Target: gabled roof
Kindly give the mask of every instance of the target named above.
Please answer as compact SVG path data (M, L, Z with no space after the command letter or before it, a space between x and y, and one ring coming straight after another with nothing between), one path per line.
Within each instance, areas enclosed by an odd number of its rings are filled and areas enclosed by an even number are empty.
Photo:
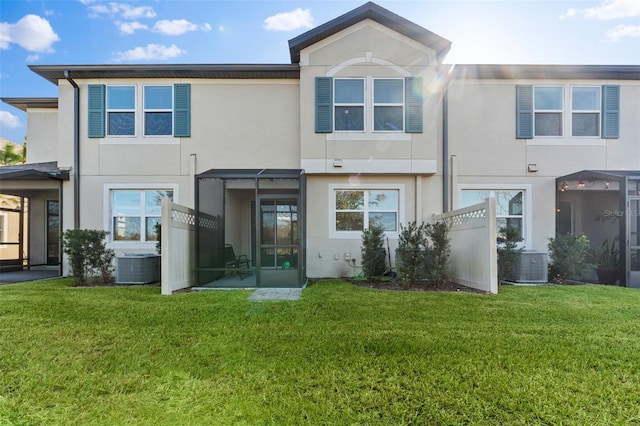
M295 64L299 63L301 50L366 19L370 19L422 44L435 50L439 61L442 61L451 48L451 42L428 30L372 2L367 3L317 27L308 31L301 35L290 40L289 42L291 62Z
M4 98L0 98L3 102L8 104L16 108L26 112L28 108L41 108L58 109L58 98L46 97L34 97L12 98L6 97Z
M46 180L50 179L65 180L69 180L69 171L58 168L56 161L52 162L37 163L0 166L0 180Z

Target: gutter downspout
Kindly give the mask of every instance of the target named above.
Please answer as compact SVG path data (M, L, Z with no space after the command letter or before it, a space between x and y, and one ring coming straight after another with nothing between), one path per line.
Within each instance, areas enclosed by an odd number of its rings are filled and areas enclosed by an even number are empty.
M449 212L449 157L448 134L448 87L445 87L443 95L443 158L442 156L443 166L443 213Z
M69 70L64 70L64 76L69 83L73 86L74 90L74 135L73 139L74 147L73 177L74 187L74 229L80 229L80 195L79 191L80 187L79 161L79 149L80 151L79 141L79 87L71 77Z

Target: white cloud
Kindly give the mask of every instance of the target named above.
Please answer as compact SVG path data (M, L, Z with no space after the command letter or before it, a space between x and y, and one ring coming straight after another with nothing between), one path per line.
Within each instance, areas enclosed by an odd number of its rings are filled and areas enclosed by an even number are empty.
M279 31L289 31L305 27L310 29L313 25L313 19L311 16L311 10L298 8L291 12L280 13L265 19L264 24L264 28L268 30Z
M152 7L148 6L139 6L135 7L128 4L122 3L112 2L107 5L101 4L90 4L94 2L87 2L83 1L83 4L88 5L90 13L90 17L98 17L102 15L113 16L117 15L124 19L152 18L156 16L156 13Z
M53 52L52 44L61 39L53 30L49 22L45 19L39 16L30 14L25 16L14 24L6 23L0 23L0 49L9 49L10 43L14 43L19 45L28 51L35 52Z
M0 111L0 127L5 128L18 128L22 127L20 120L17 116L7 111Z
M625 25L621 24L612 29L607 32L607 39L613 41L617 41L621 38L628 37L640 37L640 25Z
M580 14L586 18L602 20L608 20L624 18L630 18L640 16L640 1L636 0L605 0L596 7L584 9L568 9L566 13L563 17L572 17Z
M133 61L140 61L163 60L175 58L187 53L187 51L181 49L174 44L170 46L166 46L155 44L150 44L144 47L139 47L123 52L118 52L114 53L114 61L118 62Z
M178 20L161 20L156 22L152 30L153 32L157 32L166 35L180 35L191 31L195 31L199 29L198 25L195 24L183 19Z
M127 35L133 34L138 30L147 30L148 26L140 23L136 21L131 21L133 22L116 22L116 24L122 34L129 34Z
M36 62L40 59L40 55L36 54L32 54L27 56L26 61L28 63L32 63Z

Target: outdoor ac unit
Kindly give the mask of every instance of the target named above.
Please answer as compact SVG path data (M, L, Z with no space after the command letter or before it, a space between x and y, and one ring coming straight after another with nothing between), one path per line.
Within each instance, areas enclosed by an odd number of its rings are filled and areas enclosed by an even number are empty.
M548 283L548 260L547 253L534 251L522 251L516 263L516 268L515 281L522 283Z
M160 256L152 254L127 254L125 255L116 257L116 283L121 284L145 284L160 281Z

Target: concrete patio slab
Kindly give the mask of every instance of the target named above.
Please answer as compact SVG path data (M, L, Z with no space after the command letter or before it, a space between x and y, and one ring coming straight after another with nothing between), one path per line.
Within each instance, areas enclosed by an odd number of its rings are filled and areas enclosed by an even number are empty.
M260 288L253 292L248 298L248 300L257 301L279 301L296 300L300 300L302 291L302 288Z

